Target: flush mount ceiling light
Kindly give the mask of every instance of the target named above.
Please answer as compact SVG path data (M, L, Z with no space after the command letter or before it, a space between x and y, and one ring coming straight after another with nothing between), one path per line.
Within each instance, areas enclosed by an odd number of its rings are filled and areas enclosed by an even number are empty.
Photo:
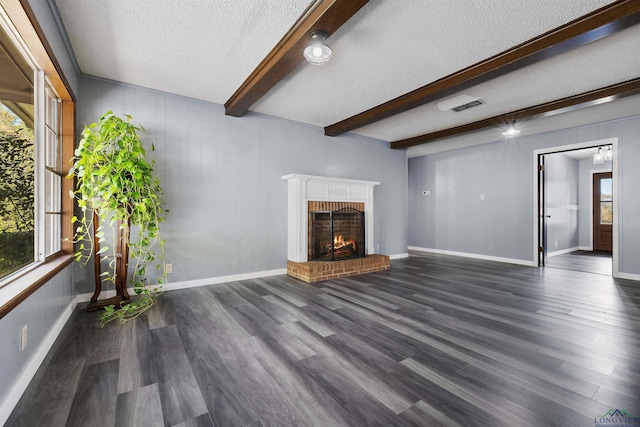
M311 44L304 49L304 56L309 63L315 65L321 65L327 62L332 57L332 51L325 41L328 35L323 31L320 30L312 32L311 36Z
M514 126L512 125L505 131L502 134L504 137L511 138L516 136L522 132Z

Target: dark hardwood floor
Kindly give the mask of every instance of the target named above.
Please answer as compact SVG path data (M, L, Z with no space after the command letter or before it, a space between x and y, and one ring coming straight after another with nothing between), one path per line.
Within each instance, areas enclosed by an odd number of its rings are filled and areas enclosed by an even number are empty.
M547 258L547 267L586 272L611 276L612 274L612 258L610 252L596 251L584 251L580 250L565 254L555 256Z
M312 285L281 276L168 292L149 313L128 324L98 328L97 315L77 308L7 423L11 426L419 426L595 426L594 419L613 408L640 415L640 283L600 275L557 269L542 269L438 255L427 255L392 261L392 270Z

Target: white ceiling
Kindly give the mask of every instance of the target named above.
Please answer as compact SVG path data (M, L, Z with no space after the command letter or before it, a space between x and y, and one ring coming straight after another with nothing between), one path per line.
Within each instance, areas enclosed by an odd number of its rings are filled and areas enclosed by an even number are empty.
M315 67L302 61L299 66L252 107L253 111L324 127L363 111L466 67L608 4L610 0L417 0L392 1L370 0L353 18L327 40L334 52L330 63ZM119 0L99 1L55 0L82 73L213 102L223 105L309 5L310 0L193 0L182 2L171 0ZM463 93L483 99L484 105L458 113L440 111L434 102L353 131L357 134L392 141L463 124L635 78L640 77L640 24L609 37L468 89ZM640 104L634 96L628 108L594 107L589 109L605 109L612 118L640 114ZM576 116L575 112L559 115L531 127L530 131L545 131L562 127L562 116ZM436 142L409 149L409 156L421 155L444 145Z
M586 160L588 159L593 160L594 156L597 151L597 147L591 147L593 148L588 148L569 151L560 153L561 154L567 156L576 160Z

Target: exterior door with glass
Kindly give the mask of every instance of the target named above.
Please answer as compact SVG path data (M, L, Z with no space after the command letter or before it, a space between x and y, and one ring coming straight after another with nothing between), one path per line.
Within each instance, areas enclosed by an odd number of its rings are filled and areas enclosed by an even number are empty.
M611 171L604 173L594 173L593 179L593 251L612 251L612 235L613 213L613 183Z

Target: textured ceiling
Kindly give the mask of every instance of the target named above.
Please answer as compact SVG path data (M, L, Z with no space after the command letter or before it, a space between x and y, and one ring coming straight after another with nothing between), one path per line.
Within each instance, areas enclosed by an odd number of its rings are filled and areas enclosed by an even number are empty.
M584 126L589 124L618 119L619 118L640 115L640 95L635 95L611 102L548 117L524 120L518 126L522 131L521 136L531 135ZM505 139L501 134L504 129L491 127L471 134L465 134L446 139L438 140L425 144L410 147L407 151L408 158L487 143L498 140ZM589 132L585 132L585 139L593 135ZM590 140L577 140L574 142L586 142Z
M322 67L302 63L252 107L253 111L320 126L326 126L368 109L512 47L608 4L609 0L416 0L393 1L371 0L354 17L328 39L334 53L330 62ZM55 0L82 73L224 104L309 5L309 0L193 0L182 2L163 0L119 0L99 1ZM637 54L640 38L640 25L593 43L465 90L465 94L481 98L486 104L459 113L439 111L435 102L353 131L358 134L390 141L443 129L602 87L640 76L640 58ZM426 148L409 149L409 155L420 155Z
M186 1L164 0L115 0L101 1L55 0L81 71L85 74L160 90L181 95L223 104L283 36L308 6L310 0L190 0Z
M429 103L402 114L356 130L357 133L386 140L396 140L455 126L462 120L466 123L540 104L548 101L578 94L635 78L640 76L640 56L628 54L640 47L640 26L629 28L611 36L573 50L563 55L534 64L463 91L463 93L482 99L486 104L459 112L437 110L437 102Z

